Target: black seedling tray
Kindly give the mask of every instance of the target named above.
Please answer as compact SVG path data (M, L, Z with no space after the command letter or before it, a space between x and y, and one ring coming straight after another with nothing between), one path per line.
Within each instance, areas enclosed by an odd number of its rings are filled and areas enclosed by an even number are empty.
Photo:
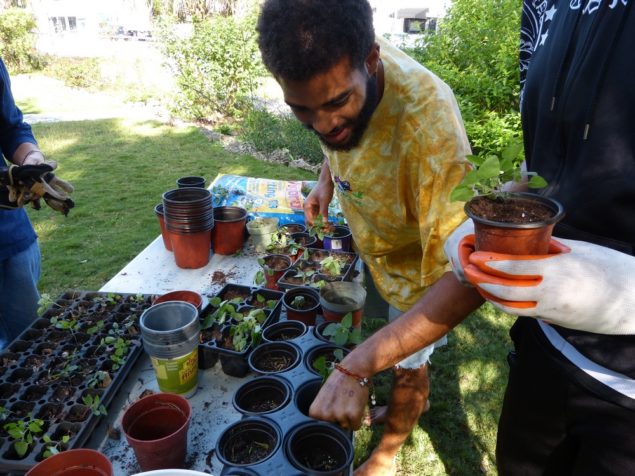
M278 281L277 284L280 289L287 290L301 286L309 286L318 281L323 280L328 282L337 281L349 281L353 279L355 267L359 256L355 253L332 250L317 249L307 248L300 257ZM320 261L329 256L340 258L344 262L341 273L335 276L322 273L320 270ZM292 278L307 269L315 268L314 273L310 276L304 277L302 283L290 283L288 278Z
M0 473L25 472L40 461L47 446L41 438L47 433L58 445L58 449L81 448L91 434L101 417L95 415L83 400L84 395L99 396L100 405L108 406L143 350L137 322L142 312L151 305L152 296L74 291L64 293L27 329L0 354L0 405L10 412L0 426ZM29 416L43 420L43 432L35 436L27 454L20 460L13 447L14 441L4 429L5 424L13 421L28 420ZM112 337L125 339L128 348L124 360L117 362L115 342L109 342ZM91 386L91 381L98 371L107 371L112 381L102 389L99 384ZM70 435L69 441L62 444L62 437Z
M316 420L308 416L308 409L322 383L322 377L309 367L314 352L325 347L341 348L345 354L348 350L326 342L316 336L315 329L312 325L304 334L287 340L274 340L274 344L282 343L287 348L298 352L297 362L288 369L280 372L258 372L261 376L247 382L237 390L234 396L234 406L244 417L239 421L266 426L274 430L278 437L273 452L265 459L248 465L226 464L220 475L244 475L263 476L275 474L286 475L295 475L306 474L292 464L287 454L286 445L291 434L308 424L313 424L342 436L353 445L353 433L342 429L337 425ZM250 392L257 397L263 395L267 392L259 386L265 383L278 382L280 389L286 389L288 396L278 408L266 411L244 411L237 402L238 395ZM340 474L349 476L352 472L352 462L350 467ZM225 430L229 435L236 428L234 423ZM224 435L220 435L216 449L217 455L220 450L220 443ZM290 322L283 313L280 322ZM329 474L316 472L315 474Z
M225 374L235 377L242 378L248 373L249 369L247 359L254 345L250 343L240 352L222 347L222 340L228 337L232 327L238 323L231 319L221 324L215 324L211 327L201 332L201 342L199 346L199 368L208 369L215 365L216 361L220 358L222 369ZM282 304L283 293L265 288L240 285L236 284L227 284L213 297L218 297L223 301L230 299L235 296L236 301L234 306L238 312L253 307L262 307L263 303L258 302L257 295L265 299L263 309L267 317L261 327L263 329L279 320ZM209 315L214 313L219 307L210 305L208 310L202 315L202 322ZM273 304L268 307L267 302Z

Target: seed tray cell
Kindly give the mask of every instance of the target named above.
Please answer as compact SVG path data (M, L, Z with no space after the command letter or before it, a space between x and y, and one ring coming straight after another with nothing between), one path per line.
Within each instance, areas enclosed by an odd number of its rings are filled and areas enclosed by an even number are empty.
M253 347L251 343L240 352L224 347L223 340L228 338L232 328L238 323L232 318L221 324L215 324L201 332L201 342L199 346L199 368L208 369L215 365L219 357L223 372L228 375L239 378L245 377L249 370L247 359ZM237 312L246 312L254 308L262 308L267 316L261 327L263 329L278 321L281 311L283 293L265 288L240 285L236 284L226 284L214 297L218 297L221 301L234 300L233 304ZM208 309L201 317L202 322L209 315L214 313L219 308L210 304Z
M59 449L82 448L100 419L84 401L83 397L99 398L99 405L108 406L143 350L141 339L137 325L140 314L152 304L152 296L73 291L63 294L26 330L0 354L0 404L8 413L4 421L0 421L0 474L25 472L42 459L47 445L42 439L45 434L49 435ZM14 441L4 428L4 424L29 419L29 413L32 418L42 420L44 431L33 436L33 441L24 457L20 458L15 450ZM61 442L65 435L69 437L68 443ZM107 376L99 371L108 371Z
M354 272L358 257L357 253L339 251L307 248L303 254L280 278L277 282L277 286L281 289L286 290L292 289L299 286L310 286L315 283L323 280L327 282L340 281L351 281L354 276ZM341 274L335 275L331 275L324 272L320 267L320 262L324 259L330 256L334 257L342 262ZM309 275L304 274L308 269Z

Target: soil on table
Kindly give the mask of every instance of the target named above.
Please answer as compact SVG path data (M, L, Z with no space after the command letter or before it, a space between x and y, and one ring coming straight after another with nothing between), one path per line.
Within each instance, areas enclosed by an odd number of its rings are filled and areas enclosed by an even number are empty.
M278 372L288 368L292 362L292 357L285 355L277 355L273 356L269 354L257 360L256 365L259 370L270 372Z
M547 206L539 202L518 198L511 198L505 199L499 198L493 199L482 196L473 198L469 203L469 209L476 215L485 219L496 222L519 224L532 223L544 221L554 216L554 211Z
M226 456L229 461L236 464L251 464L263 460L273 449L269 442L251 441L246 441L241 438L237 438L233 441L233 445L229 449L229 454Z

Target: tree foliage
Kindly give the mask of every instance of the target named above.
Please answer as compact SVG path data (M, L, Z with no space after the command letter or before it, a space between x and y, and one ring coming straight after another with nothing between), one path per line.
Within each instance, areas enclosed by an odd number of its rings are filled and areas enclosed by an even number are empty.
M518 111L519 89L518 62L521 0L493 0L485 2L478 0L454 0L444 21L439 24L438 33L427 36L422 44L409 53L445 81L454 91L459 102L473 148L477 151L498 150L512 138L520 136L520 123Z
M41 60L35 49L35 36L32 32L36 27L36 22L34 17L29 13L24 10L16 8L12 8L4 11L0 15L0 55L12 74L28 72L41 66Z
M179 91L175 106L176 112L190 118L212 121L221 116L238 117L245 108L255 85L256 78L264 73L256 41L255 18L253 14L244 18L218 16L194 22L193 36L186 38L178 38L169 27L162 28L161 38L163 49L175 74Z

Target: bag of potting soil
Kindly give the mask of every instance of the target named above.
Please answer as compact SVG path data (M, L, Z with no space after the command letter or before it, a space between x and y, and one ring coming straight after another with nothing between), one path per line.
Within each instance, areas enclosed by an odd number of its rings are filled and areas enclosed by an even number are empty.
M303 203L306 197L317 182L313 181L288 181L249 177L234 175L218 174L211 186L214 206L239 206L245 208L251 217L274 217L279 219L279 224L296 223L304 223ZM335 195L329 207L329 221L334 222L341 221L341 209Z

